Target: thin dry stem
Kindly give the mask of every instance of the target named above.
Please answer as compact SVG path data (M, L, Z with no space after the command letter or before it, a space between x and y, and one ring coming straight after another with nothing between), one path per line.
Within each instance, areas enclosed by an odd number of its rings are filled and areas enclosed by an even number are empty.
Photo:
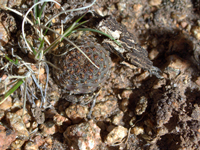
M59 3L53 0L44 0L39 2L38 2L33 5L26 13L24 16L24 18L22 24L22 35L26 45L27 45L27 47L32 53L32 50L25 37L24 28L25 22L27 19L27 17L30 12L33 8L39 4L43 3L44 2L53 2L59 5L60 7L61 5ZM64 10L64 9L62 6L61 8Z
M72 48L67 51L63 53L58 55L56 54L51 53L55 56L62 56L75 49L77 48L75 47Z
M61 39L62 38L63 38L70 43L75 47L87 58L90 63L94 65L98 70L99 68L87 55L74 43L65 37L63 36L65 35L62 35L55 31L50 28L49 28L45 26L41 25L41 27L45 28L59 35Z

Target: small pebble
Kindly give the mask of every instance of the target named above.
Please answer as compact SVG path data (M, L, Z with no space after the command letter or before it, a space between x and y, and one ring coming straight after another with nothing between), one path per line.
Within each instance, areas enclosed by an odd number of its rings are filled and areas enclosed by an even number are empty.
M33 107L32 109L31 107L31 111L34 118L37 122L39 124L43 124L45 121L45 115L42 108L40 107Z
M0 105L0 109L5 111L6 110L7 110L12 107L12 99L9 95L8 98L1 104Z
M126 97L125 100L124 98L120 104L120 109L124 112L126 112L128 109L129 101Z
M1 80L5 80L8 76L5 74L1 77Z
M124 99L125 98L129 99L130 95L133 93L132 90L123 90L122 95L121 93L121 98Z
M123 140L123 138L127 136L127 132L128 132L127 128L126 128L122 126L118 126L116 127L108 134L106 138L105 143L109 145L113 145L119 143Z
M33 140L36 145L38 145L38 147L39 147L44 144L45 140L42 135L39 135L35 136Z
M151 42L151 44L154 46L152 47L156 47L158 44L158 39L157 38L153 38Z
M24 75L26 71L26 68L25 67L21 67L17 70L17 74L20 75Z
M185 73L183 72L190 66L188 62L185 60L183 60L179 57L175 55L171 55L166 59L168 60L168 64L165 68L165 71L168 75L169 73L169 78L174 78L181 73Z
M90 150L95 150L99 149L98 146L101 142L100 132L100 128L95 124L93 120L90 120L90 121L79 124L73 125L67 128L67 129L63 134L64 136L67 140L70 145L70 149Z
M108 116L110 116L113 111L116 110L117 106L117 101L115 100L107 100L109 101L99 103L95 105L95 107L93 109L92 116L96 118L102 117L105 118Z
M199 76L195 82L199 87L200 85L200 78Z
M4 111L5 112L4 110L0 110L0 121L5 115Z
M40 130L41 128L43 135L44 133L44 136L52 135L57 132L58 132L58 130L54 122L52 121L47 121L49 122L45 122L45 123L40 125Z
M30 142L25 143L24 149L27 150L37 150L38 149L38 145L34 143L29 141Z
M119 2L117 5L119 11L124 11L122 10L126 9L127 5L126 7L126 3L122 2Z
M200 25L200 20L197 20L197 23L199 27Z
M143 5L139 4L134 4L133 7L134 12L138 12L142 11L143 7Z
M17 139L13 142L12 141L11 148L14 149L20 149L23 145L25 142L25 140Z
M139 126L136 126L131 129L131 134L140 135L138 134L143 134L144 132L144 128Z
M162 0L150 0L149 3L149 4L153 6L157 6L161 4Z
M158 55L159 54L158 50L154 48L155 49L153 49L150 51L149 56L150 60L154 60Z
M22 120L21 116L18 115L13 113L8 112L6 115L6 118L10 124L10 125L13 129L14 130L16 131L18 136L24 139L28 139L29 135L29 133L25 125Z
M121 110L118 114L113 117L113 119L112 123L116 125L120 125L122 122L122 121L124 114Z
M187 22L184 21L182 22L181 23L182 28L186 28L187 24L188 26Z
M182 72L183 72L189 67L189 63L187 61L183 60L179 57L175 55L172 55L168 57L167 60L170 61L169 67L176 69L178 69Z
M154 89L158 89L165 85L166 85L166 79L161 79L156 83L154 84L152 88Z
M69 119L73 121L73 123L79 123L82 119L86 118L87 115L89 111L88 112L88 107L79 105L72 105L68 107L65 111L66 114Z
M4 126L0 125L0 150L4 150L8 148L12 142L16 139L17 133L9 129L6 129Z
M38 126L38 124L35 120L33 123L32 121L31 128L32 130L36 129Z
M139 17L141 14L143 9L143 5L139 4L134 4L133 6L133 10L136 16Z
M191 32L191 29L192 27L189 23L186 28L187 33L188 32Z
M17 109L15 110L20 109L21 109L23 105L23 102L21 100L17 99L14 99L16 100L12 100L14 101L12 107L12 109Z
M196 119L194 120L200 120L200 107L196 104L194 104L194 110L192 112L191 117L194 118Z
M143 73L136 77L137 78L133 80L136 80L138 82L140 82L144 80L150 75L149 71L144 71Z
M145 26L145 29L149 29L150 25L149 27L149 24L146 23L144 26Z
M136 116L133 116L129 122L129 125L132 126L133 126L136 120Z
M20 116L25 115L23 116L23 120L24 124L26 124L30 122L31 120L31 118L30 113L29 115L27 111L25 108L25 112L23 109L24 108L20 109L19 110L15 112L15 114ZM23 113L24 113L24 114L23 115Z
M43 145L45 145L46 149L52 149L53 142L52 137L49 136L45 138L45 141Z
M41 82L44 86L46 83L46 79L47 77L45 73L45 69L44 68L40 68L39 74L39 78L40 84Z
M193 27L191 33L192 31L193 36L198 40L200 40L200 26L197 26Z
M145 111L147 107L148 101L146 97L144 96L140 97L140 100L137 102L135 110L136 115L142 115Z
M166 135L169 131L168 130L165 126L162 127L157 129L157 135L162 136L162 135Z
M60 126L64 124L62 123L65 123L69 125L71 124L71 121L67 118L59 114L57 114L53 116L53 119L56 124L56 125Z
M5 6L7 6L8 0L1 0L0 3L0 8L3 9L4 9Z

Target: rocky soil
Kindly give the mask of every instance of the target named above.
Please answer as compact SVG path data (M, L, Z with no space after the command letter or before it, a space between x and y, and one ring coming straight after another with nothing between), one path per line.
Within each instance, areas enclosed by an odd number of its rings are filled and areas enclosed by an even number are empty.
M5 84L9 90L16 83L16 76L27 77L27 82L25 82L0 105L0 150L9 149L40 149L111 150L196 150L200 149L200 54L200 0L107 0L98 0L89 10L94 11L100 15L112 15L120 23L125 26L130 33L132 33L138 44L148 51L149 57L153 64L161 70L160 75L164 78L158 78L147 71L122 61L115 54L109 53L112 62L108 77L104 84L101 85L97 91L87 94L71 95L64 88L59 86L55 81L52 75L53 66L48 64L49 71L44 63L39 64L34 58L32 53L28 51L21 34L23 17L5 9L5 5L18 11L25 14L30 7L34 4L32 0L24 1L15 1L9 0L0 2L0 41L1 45L0 58L0 93L3 97L5 93ZM62 5L51 3L47 3L45 10L46 18L61 11L61 6L70 9L78 8L89 5L92 1L73 0L56 0ZM81 10L56 17L52 22L51 28L59 32L61 31L61 20L65 29L71 23L72 24L75 18L86 12L86 10ZM26 37L33 45L37 45L37 42L34 29L38 26L31 26L28 22L25 26ZM51 61L54 57L53 53L57 53L58 49L68 45L62 42L44 57L46 61ZM49 31L46 36L52 43L56 35ZM32 75L35 75L42 89L38 88ZM33 71L30 76L26 75L28 65ZM18 59L21 65L16 65L15 61L10 61L8 57L14 60ZM24 95L26 95L26 106L23 105ZM46 21L44 15L41 21ZM97 104L92 106L95 99ZM68 38L73 39L73 34ZM43 98L42 92L45 96L45 101ZM15 78L9 78L14 75ZM31 19L31 15L27 16Z

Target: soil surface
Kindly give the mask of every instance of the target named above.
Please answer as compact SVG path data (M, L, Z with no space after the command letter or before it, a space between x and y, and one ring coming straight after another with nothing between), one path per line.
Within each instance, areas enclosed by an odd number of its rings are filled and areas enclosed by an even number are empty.
M66 29L72 25L76 19L88 11L84 19L91 18L92 12L102 16L110 15L132 34L135 42L148 51L148 58L152 61L154 66L161 70L159 78L150 72L120 59L117 55L108 50L109 59L106 52L102 57L99 53L88 52L90 58L98 58L105 63L100 72L95 72L95 67L87 62L87 70L82 66L80 76L74 78L75 65L69 53L67 57L56 55L66 52L66 49L73 51L73 46L68 42L64 40L54 47L39 60L33 53L28 50L22 35L22 27L23 17L6 9L5 5L18 11L24 15L34 3L33 1L15 1L10 0L0 3L0 41L1 45L0 58L0 89L1 99L5 94L5 84L8 90L15 86L17 81L23 79L23 83L0 105L0 150L9 149L42 149L119 150L200 150L200 138L200 0L98 0L91 8L63 14L53 19L50 28L60 33L62 28ZM41 18L41 25L54 15L61 12L61 5L66 9L74 9L89 5L92 1L73 0L57 0L60 5L53 3L47 3ZM92 50L96 49L95 43L92 49L87 43L90 38L99 45L106 37L100 34L87 31L72 33L68 38L83 49L85 44ZM24 31L27 39L33 48L38 48L41 42L36 29L40 29L39 24L33 25L26 23ZM45 36L51 44L59 36L49 31ZM69 79L64 79L62 75L63 70L70 68ZM69 91L75 81L78 85L74 93ZM69 63L58 65L69 57L71 59ZM81 54L80 56L84 61L80 59L81 65L87 60ZM33 20L34 11L27 16ZM105 80L100 80L96 75L92 77L94 72ZM55 81L54 73L59 77L59 81ZM22 105L26 95L26 106ZM78 92L79 88L87 93ZM70 82L68 88L64 86ZM88 87L81 87L85 83ZM75 62L79 64L78 57ZM104 66L109 72L103 70ZM45 43L44 50L48 47ZM108 61L110 66L106 66Z

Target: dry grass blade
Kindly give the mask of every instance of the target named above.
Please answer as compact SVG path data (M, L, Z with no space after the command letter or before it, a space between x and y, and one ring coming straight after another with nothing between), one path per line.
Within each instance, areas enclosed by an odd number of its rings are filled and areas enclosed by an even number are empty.
M4 101L5 103L5 101L8 97L9 96L14 92L16 91L19 86L21 86L21 85L23 82L22 78L21 80L18 80L16 84L8 91L4 94L4 96L0 98L0 103L1 105Z
M62 38L63 38L75 47L89 60L87 61L91 61L89 62L93 64L91 65L94 65L98 70L99 68L86 54L74 43L65 37L63 36L65 35L62 35L55 31L50 28L49 28L45 26L41 25L42 28L45 28L59 35L61 39Z

